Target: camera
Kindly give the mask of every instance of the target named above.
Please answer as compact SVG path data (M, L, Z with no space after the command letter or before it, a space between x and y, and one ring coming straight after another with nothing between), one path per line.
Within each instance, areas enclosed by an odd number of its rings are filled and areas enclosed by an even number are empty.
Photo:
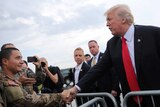
M27 62L37 62L39 60L34 56L31 56L27 57Z
M45 67L46 63L45 65L45 62L41 62L41 66L44 67Z
M34 72L30 69L28 69L27 73L27 77L30 78L36 78L36 76Z

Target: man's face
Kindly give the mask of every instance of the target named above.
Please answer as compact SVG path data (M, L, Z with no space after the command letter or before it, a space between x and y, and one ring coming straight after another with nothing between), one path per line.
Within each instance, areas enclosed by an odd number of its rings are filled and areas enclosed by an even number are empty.
M16 50L13 50L11 53L10 58L9 59L5 59L6 61L5 66L6 64L6 68L14 74L18 73L16 72L21 72L22 70L22 66L23 62L22 57L20 51Z
M81 64L84 60L84 53L80 50L76 50L74 53L74 57L75 61L77 64L77 65Z
M99 47L97 43L93 42L89 42L88 45L90 52L93 56L97 55L99 51Z
M86 62L90 61L91 57L89 56L85 56L85 61L88 61Z
M107 19L106 17L107 24L106 25L114 36L118 36L116 35L120 36L122 31L122 19L115 14L115 12L109 12L111 13L107 14Z

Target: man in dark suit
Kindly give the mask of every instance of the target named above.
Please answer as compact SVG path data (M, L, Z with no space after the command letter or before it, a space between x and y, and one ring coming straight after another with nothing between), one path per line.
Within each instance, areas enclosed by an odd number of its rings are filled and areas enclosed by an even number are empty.
M89 65L85 63L84 58L84 52L82 48L79 47L75 49L74 52L74 59L76 63L76 65L71 71L69 74L70 80L73 81L74 85L77 84L80 79L89 71L90 67ZM88 93L93 92L94 88L95 88L94 85L91 85L86 88L81 90L82 93L86 93L86 92ZM77 100L77 104L79 107L82 103L82 99L80 98L75 99ZM84 104L87 100L86 98L83 98L83 102Z
M86 64L90 59L91 61L91 55L89 54L85 54L85 60Z
M96 92L107 92L112 94L116 99L119 106L120 106L120 95L119 80L118 76L114 69L113 68L109 70L109 72L106 71L105 75L104 75L96 81ZM92 67L97 63L99 62L103 55L103 53L99 51L99 46L97 42L98 41L92 40L91 39L88 43L88 45L90 52L93 56L91 60L87 62L89 63L88 64ZM113 107L112 103L110 102L108 98L106 98L106 100L108 107Z
M122 89L123 96L132 91L130 86L133 84L129 84L129 79L127 79L127 71L125 67L124 58L123 56L122 58L122 41L121 39L125 38L129 52L129 53L137 80L139 88L139 90L158 90L160 89L160 85L159 83L160 79L159 74L160 76L160 28L158 27L150 26L134 25L134 19L132 14L128 6L126 5L116 5L109 9L105 14L107 22L107 26L110 30L111 32L114 36L109 40L107 44L107 48L100 62L93 67L76 85L76 86L72 88L69 90L72 95L75 94L78 89L84 89L87 85L91 83L97 79L103 76L105 72L103 71L107 71L112 67L114 67L120 78ZM143 97L141 102L142 106L140 107L152 107L151 103L151 99L146 98L148 97ZM131 98L128 103L129 107L137 107L137 103ZM160 107L160 97L156 96L158 97L154 97L156 107Z

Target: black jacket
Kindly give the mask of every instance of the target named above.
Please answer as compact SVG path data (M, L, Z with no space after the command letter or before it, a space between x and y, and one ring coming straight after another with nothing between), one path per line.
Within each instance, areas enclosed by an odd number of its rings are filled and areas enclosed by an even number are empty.
M113 67L108 71L105 71L105 73L102 77L97 80L97 84L96 89L97 92L106 92L111 93L111 90L114 90L118 92L119 93L120 93L119 82L119 78L117 73ZM99 56L98 57L98 62L97 63L100 61L103 55L104 54L100 52ZM87 63L91 66L91 63L93 58Z
M83 63L80 71L78 80L79 80L89 71L90 67L89 65L84 62ZM94 92L95 88L95 84L91 84L93 85L90 85L81 90L81 93L88 92ZM74 73L75 75L75 68L73 68L69 74L69 76L71 80L72 82L73 80L74 85L75 85L74 81L75 83Z
M159 85L160 77L160 28L151 26L135 26L134 39L134 45L135 63L137 75L137 79L141 90L159 90L160 88L160 83ZM121 51L122 53L121 38L119 37L113 37L108 41L107 46L107 48L100 62L91 69L78 83L77 85L82 89L97 79L101 77L106 73L104 72L109 72L110 67L114 67L119 76L122 88L122 92L124 96L125 95L129 92L130 92L129 86L127 81L126 76L124 69ZM150 103L149 105L150 100L146 100L144 99L141 101L147 103L147 106L144 107L151 107ZM160 107L160 98L157 98L155 101L157 105L155 106ZM133 106L128 106L131 107Z

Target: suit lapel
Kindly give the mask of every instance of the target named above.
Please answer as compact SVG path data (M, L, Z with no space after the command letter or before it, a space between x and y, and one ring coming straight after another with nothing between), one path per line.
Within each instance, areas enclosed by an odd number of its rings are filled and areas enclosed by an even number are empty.
M100 52L98 59L97 63L98 62L99 62L103 55L104 54Z
M79 73L79 77L78 80L80 80L81 79L83 75L84 63L83 61L83 63Z
M135 26L135 30L134 39L134 49L135 59L135 63L137 75L138 77L140 69L140 64L142 60L141 61L142 55L142 41L143 43L142 38L141 34L142 36L142 34L136 32L142 32L136 27L138 26Z

